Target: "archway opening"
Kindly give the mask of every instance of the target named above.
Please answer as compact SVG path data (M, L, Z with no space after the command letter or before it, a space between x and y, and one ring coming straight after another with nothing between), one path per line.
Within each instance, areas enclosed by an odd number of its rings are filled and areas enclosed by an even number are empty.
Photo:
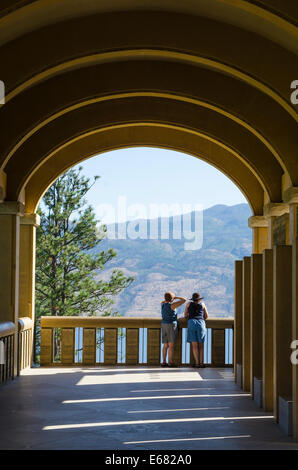
M82 173L88 177L99 175L101 179L91 188L87 198L94 208L98 220L107 225L107 236L99 246L98 250L116 249L117 256L106 270L98 272L98 277L107 280L115 268L120 269L125 275L134 277L134 282L115 298L114 308L121 316L136 318L160 318L160 303L165 292L170 290L188 299L193 292L200 291L204 296L211 318L232 318L234 307L234 261L238 258L249 254L251 250L251 233L246 221L252 212L243 194L229 178L208 163L181 152L149 147L133 147L104 153L84 161L73 168L81 168ZM126 363L125 329L118 335L117 352L117 363ZM143 328L140 332L139 353L142 362L147 362L147 353L140 352L147 349L147 331ZM186 341L186 331L182 333L182 363L190 361L190 351ZM226 362L232 364L232 333L226 334ZM76 328L76 351L83 351L83 330ZM211 361L211 329L205 350L206 360ZM97 363L104 362L104 354L97 350ZM75 363L83 361L82 353L76 352ZM97 331L98 341L101 341L101 332ZM183 317L184 307L178 312ZM105 313L98 311L98 315Z

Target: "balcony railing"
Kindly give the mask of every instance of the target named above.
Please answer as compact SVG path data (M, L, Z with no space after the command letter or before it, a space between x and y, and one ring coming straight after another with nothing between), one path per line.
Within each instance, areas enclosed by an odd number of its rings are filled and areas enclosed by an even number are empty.
M41 366L110 365L158 365L161 361L161 320L157 318L111 317L66 317L46 316L41 318L41 345L40 358ZM207 337L204 347L204 364L214 367L233 366L233 336L234 320L230 318L218 319L207 319ZM194 363L191 349L186 340L187 326L187 321L182 317L179 321L179 333L175 345L174 362L180 365L185 365Z
M14 343L15 339L16 327L13 322L0 322L0 383L3 383L14 378Z
M31 366L33 341L33 323L31 319L26 317L18 319L18 335L16 335L17 331L16 325L12 322L0 322L0 383L4 383L14 378L15 374ZM18 354L17 359L17 369L15 372L15 355L16 347L15 342L17 336L18 340L18 345L17 350Z
M32 357L33 341L33 323L31 319L27 317L19 318L18 327L18 339L19 343L18 350L18 372L31 366Z

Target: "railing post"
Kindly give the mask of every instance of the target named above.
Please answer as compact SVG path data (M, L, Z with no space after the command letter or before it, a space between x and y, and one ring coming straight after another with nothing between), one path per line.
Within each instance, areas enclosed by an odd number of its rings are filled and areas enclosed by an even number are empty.
M293 281L292 288L293 300L292 305L293 309L292 313L293 325L292 340L297 342L298 338L298 239L295 239L293 243L292 250L293 250L292 257L292 264L293 274L292 283ZM294 437L298 442L298 365L293 362L292 365L292 380L293 402L293 433ZM297 351L298 347L295 345L295 350ZM293 350L294 354L296 352ZM297 359L297 352L296 356Z
M104 364L107 365L117 364L117 349L118 329L116 328L105 328L104 333Z
M274 286L273 309L273 329L274 333L273 340L274 362L274 415L284 431L289 434L291 425L290 420L292 413L292 368L290 360L290 356L291 352L290 347L292 336L292 247L285 245L274 246L273 258Z
M273 411L273 249L266 249L263 253L263 271L262 280L263 284L262 309L262 334L263 338L262 342L263 346L262 359L262 405L265 411Z
M147 347L147 363L150 365L159 365L160 363L160 354L161 336L161 332L160 328L148 328Z
M74 336L74 328L62 328L61 339L61 363L63 364L67 364L72 365L74 362L74 345L75 341Z
M83 331L83 364L90 365L95 365L96 361L96 329L94 328L84 328Z
M252 254L251 261L251 337L251 366L252 388L252 397L261 408L262 404L262 254Z
M221 367L225 365L225 329L220 329L212 328L212 362L212 366L217 367Z
M44 328L41 324L41 336L40 357L40 365L43 366L51 365L53 362L53 329L51 328Z
M180 365L182 362L182 329L183 328L179 327L177 336L176 341L174 345L174 353L173 362L178 365Z
M126 331L126 364L129 365L137 365L139 361L139 329L137 328L127 328Z
M243 362L242 375L242 379L243 387L244 391L251 391L251 333L251 322L250 318L251 314L250 308L251 296L251 257L244 257L243 264L243 282L242 305L242 326L243 324L242 333L242 358Z
M243 334L242 331L243 327L242 322L242 300L243 290L242 286L243 280L243 261L238 259L235 263L235 301L234 324L234 366L235 380L240 388L242 385L242 338Z

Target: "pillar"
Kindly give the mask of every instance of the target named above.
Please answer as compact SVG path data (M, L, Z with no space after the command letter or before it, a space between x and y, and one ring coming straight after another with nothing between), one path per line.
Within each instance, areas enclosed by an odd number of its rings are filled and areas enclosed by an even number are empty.
M289 222L288 218L289 210L289 205L286 203L273 203L269 202L264 207L264 216L268 222L268 248L272 249L274 245L279 244L289 244Z
M20 228L20 219L24 212L24 207L21 202L4 202L0 203L0 257L1 261L0 268L0 321L11 321L18 327L19 276L19 250ZM17 375L17 347L18 343L17 338L17 327L14 340L14 375Z
M262 254L252 254L251 261L251 300L250 305L251 311L250 315L251 327L251 368L252 390L252 396L258 405L262 407Z
M257 254L261 254L264 249L268 248L268 221L266 217L262 216L253 216L248 219L248 225L253 231L253 253Z
M292 187L294 186L290 187L284 192L283 196L284 202L288 204L289 206L289 243L292 245L298 236L298 187Z
M291 351L290 347L292 336L292 246L279 245L274 247L273 254L273 355L274 361L273 372L274 394L274 414L278 423L280 423L284 430L288 427L291 414L290 410L292 393L292 368L290 359Z
M36 228L40 222L38 214L26 214L21 218L20 225L20 252L19 275L19 317L28 317L32 319L34 326L35 287L35 259L36 237ZM31 332L32 338L32 346L34 349L34 327ZM31 364L32 362L33 352L31 350Z
M243 272L243 262L243 260L235 261L235 295L234 300L235 304L234 319L234 366L235 380L240 387L242 387L242 334L242 301L243 289L242 284Z
M262 298L262 376L262 405L265 411L273 411L273 249L267 249L263 251L262 276L262 285L263 289Z
M242 382L243 390L250 392L252 387L251 386L251 337L250 339L251 333L251 311L250 307L251 299L251 257L244 257L243 262L243 269L242 274L243 278L242 303L242 359L243 363L242 372Z
M20 264L19 287L19 317L30 317L34 322L34 311L35 281L35 256L36 234L36 227L39 226L39 216L36 214L25 214L20 223Z
M298 341L298 237L293 243L292 252L292 318L292 341ZM298 346L295 342L295 348L293 351L295 357L292 360L292 388L293 410L293 433L294 437L298 442L298 366L297 362L298 358L297 349L298 351Z

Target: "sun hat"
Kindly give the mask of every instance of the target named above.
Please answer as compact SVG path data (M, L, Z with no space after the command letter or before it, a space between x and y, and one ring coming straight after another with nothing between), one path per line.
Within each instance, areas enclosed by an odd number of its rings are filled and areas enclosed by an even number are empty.
M196 301L201 300L204 298L198 293L194 293L193 292L192 297L191 299L188 300Z

